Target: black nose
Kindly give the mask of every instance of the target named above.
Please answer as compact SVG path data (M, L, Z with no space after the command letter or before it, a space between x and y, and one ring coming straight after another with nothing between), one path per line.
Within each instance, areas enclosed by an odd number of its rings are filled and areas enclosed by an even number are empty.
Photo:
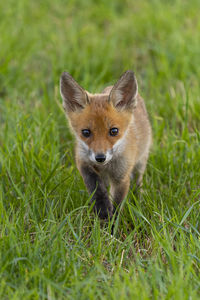
M101 163L105 161L106 160L106 156L104 154L100 153L95 156L96 161Z

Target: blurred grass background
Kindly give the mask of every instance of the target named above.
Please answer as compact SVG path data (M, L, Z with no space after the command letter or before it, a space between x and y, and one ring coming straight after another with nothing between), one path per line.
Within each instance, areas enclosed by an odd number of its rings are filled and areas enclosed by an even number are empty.
M200 158L200 90L199 86L200 70L199 50L200 40L200 2L196 0L184 0L164 1L160 0L124 1L117 0L43 1L9 0L0 4L0 191L0 299L196 299L200 298L200 184L199 162ZM92 92L98 92L108 84L113 84L126 69L134 70L138 79L140 94L144 97L149 113L153 129L154 142L144 181L144 193L136 196L130 191L118 218L114 237L110 235L110 226L104 226L91 212L88 195L73 160L73 138L67 126L59 94L59 77L64 70L69 72L83 87Z

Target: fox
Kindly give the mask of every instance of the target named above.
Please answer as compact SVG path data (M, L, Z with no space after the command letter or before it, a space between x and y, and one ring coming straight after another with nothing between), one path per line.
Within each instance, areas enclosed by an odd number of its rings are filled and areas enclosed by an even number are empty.
M136 77L132 70L127 70L113 86L108 86L100 93L93 94L83 89L68 72L63 72L60 79L60 91L63 102L63 107L68 121L76 140L75 155L76 165L82 177L86 187L91 197L94 208L100 219L105 219L112 218L117 208L125 198L129 190L131 178L135 179L136 187L141 187L144 173L145 171L152 141L152 130L144 101L138 92L138 85Z

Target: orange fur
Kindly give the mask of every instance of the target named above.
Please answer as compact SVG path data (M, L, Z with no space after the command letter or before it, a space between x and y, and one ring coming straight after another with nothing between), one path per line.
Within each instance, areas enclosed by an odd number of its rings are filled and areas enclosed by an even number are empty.
M69 116L70 121L71 125L74 130L79 136L95 153L100 152L105 153L107 150L112 149L113 146L123 135L128 126L132 116L130 112L119 112L110 104L103 98L99 97L99 99L94 97L89 105L84 108L83 111L77 112L72 112ZM81 129L88 128L91 130L92 134L91 138L85 138L81 133ZM109 129L114 127L120 128L119 135L113 137L109 135Z
M82 175L88 190L91 194L95 191L93 198L95 202L95 208L101 218L106 218L113 215L113 206L109 199L106 188L109 181L111 185L111 196L116 206L121 202L128 192L131 175L138 171L139 175L137 181L138 186L142 184L142 178L145 170L151 143L151 129L144 102L138 93L138 88L136 79L132 71L126 71L113 87L108 87L100 94L91 94L83 90L68 73L63 73L61 80L61 93L65 110L72 129L75 134L77 142L76 149L76 161L78 169ZM110 131L113 128L117 128L118 132L116 136L111 136ZM91 134L87 137L84 136L82 130L89 130ZM104 156L104 160L100 162L96 159L99 154Z

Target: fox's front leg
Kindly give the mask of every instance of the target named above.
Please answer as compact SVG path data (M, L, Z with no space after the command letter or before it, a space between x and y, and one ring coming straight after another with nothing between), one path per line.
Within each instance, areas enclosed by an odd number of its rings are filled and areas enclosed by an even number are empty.
M126 196L128 192L130 183L130 179L128 175L127 177L122 180L118 181L112 181L111 186L111 194L114 204L114 206L115 208L120 205L120 204Z
M92 202L95 201L94 209L98 214L101 219L106 219L109 217L107 216L112 217L113 206L109 199L108 195L107 190L103 181L100 177L91 167L86 165L83 165L79 167L80 172L83 178L85 184L89 193L92 194L94 191L94 194L92 198Z

